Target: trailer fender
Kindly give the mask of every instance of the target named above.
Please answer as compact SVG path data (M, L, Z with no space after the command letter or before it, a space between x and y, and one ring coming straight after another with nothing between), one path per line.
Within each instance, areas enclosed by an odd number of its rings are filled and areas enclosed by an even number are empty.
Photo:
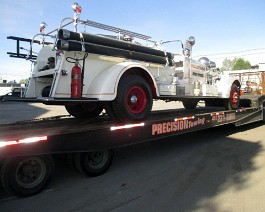
M111 101L115 99L116 98L119 81L121 80L122 76L127 75L134 74L142 76L149 84L153 93L153 97L154 95L155 97L158 92L155 80L153 76L151 74L145 67L138 63L134 62L124 62L117 64L103 71L97 76L96 76L91 84L85 92L83 92L83 97L93 97L97 98L101 101Z

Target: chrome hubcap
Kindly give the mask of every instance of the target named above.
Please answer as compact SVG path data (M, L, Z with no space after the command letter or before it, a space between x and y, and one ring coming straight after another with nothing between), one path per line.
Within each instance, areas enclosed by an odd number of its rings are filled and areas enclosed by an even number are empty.
M137 98L135 95L131 96L130 101L130 102L134 104L137 103Z

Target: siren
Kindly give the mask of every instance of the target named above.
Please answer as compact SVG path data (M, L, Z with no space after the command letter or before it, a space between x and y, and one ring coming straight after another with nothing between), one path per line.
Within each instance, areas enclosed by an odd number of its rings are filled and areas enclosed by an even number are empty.
M81 14L82 9L80 5L79 4L75 2L72 6L72 9L75 10L73 11L79 15L80 14Z
M44 33L44 30L47 26L48 25L44 22L43 21L40 25L40 33L44 34L42 33Z

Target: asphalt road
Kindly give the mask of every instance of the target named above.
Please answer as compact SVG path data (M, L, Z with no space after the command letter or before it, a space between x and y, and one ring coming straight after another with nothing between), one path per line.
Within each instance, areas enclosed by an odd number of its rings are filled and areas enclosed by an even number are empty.
M208 211L265 211L265 129L262 122L261 122L235 128L231 125L224 126L159 140L122 148L115 151L115 156L112 166L106 174L95 178L90 178L83 175L70 168L63 156L56 159L56 171L52 181L48 188L39 194L28 198L18 199L8 195L0 187L0 211L107 211ZM57 114L62 115L67 114L63 107L18 103L7 103L0 103L0 123L6 123L26 118L30 119ZM159 109L167 103L160 104L156 107ZM175 103L170 103L167 107L173 107Z

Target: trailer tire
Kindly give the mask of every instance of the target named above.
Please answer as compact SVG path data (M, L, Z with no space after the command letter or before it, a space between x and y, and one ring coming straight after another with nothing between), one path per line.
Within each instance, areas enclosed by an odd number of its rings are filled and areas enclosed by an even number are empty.
M147 117L151 111L153 103L152 94L150 88L148 84L142 77L135 75L131 75L125 77L120 80L117 93L115 100L111 102L111 110L113 110L114 116L118 121L138 121L143 119Z
M235 110L239 108L240 100L240 92L239 88L236 84L232 84L230 92L230 96L229 98L224 100L224 105L227 110Z
M68 113L73 116L77 118L94 118L98 116L103 110L103 106L101 103L97 102L92 102L88 103L80 103L72 105L65 105L65 107Z
M113 151L111 150L104 150L102 151L95 151L91 152L83 153L81 159L81 163L84 173L91 177L95 177L103 174L108 170L112 162L113 158Z
M72 159L74 167L77 171L83 174L84 173L81 163L81 158L83 153L73 153L72 155Z
M199 101L195 99L184 99L186 100L182 100L182 103L186 110L187 109L195 109Z
M18 197L27 197L38 193L44 189L47 186L51 179L54 172L54 163L52 158L46 154L42 156L34 156L20 157L10 158L4 161L1 170L1 181L4 188L8 193L15 195Z

